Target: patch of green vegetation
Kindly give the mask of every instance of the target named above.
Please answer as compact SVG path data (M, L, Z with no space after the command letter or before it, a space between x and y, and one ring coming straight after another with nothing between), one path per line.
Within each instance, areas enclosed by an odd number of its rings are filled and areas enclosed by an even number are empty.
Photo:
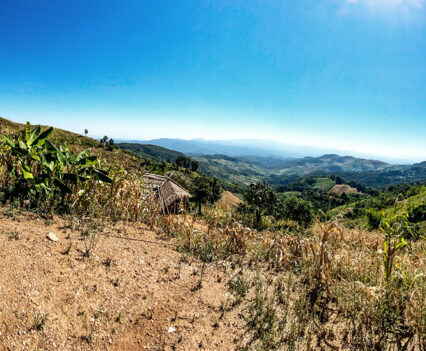
M329 216L335 216L341 212L345 213L350 225L358 225L366 227L370 229L375 229L379 227L382 216L401 215L407 212L409 221L413 223L418 223L419 229L421 231L426 220L426 183L413 184L415 185L404 184L385 188L380 190L373 196L357 200L335 208L328 212Z
M4 136L1 148L0 160L3 168L0 172L4 175L4 185L0 188L5 195L5 200L18 200L22 203L29 201L31 206L39 206L41 201L57 199L63 207L68 195L72 193L72 188L82 183L93 181L98 181L112 183L112 179L108 177L108 172L100 168L97 156L90 156L91 148L87 149L78 154L74 154L64 145L55 146L49 139L53 132L53 127L49 128L42 132L40 125L32 129L28 121L23 131L9 137Z
M328 177L317 177L319 178L315 178L315 182L312 187L314 188L312 189L317 189L321 191L330 191L330 190L335 184L335 182L331 179Z
M125 150L130 151L142 158L149 158L156 161L165 161L171 163L175 162L179 156L184 156L184 154L179 152L155 145L134 143L118 143L118 148Z

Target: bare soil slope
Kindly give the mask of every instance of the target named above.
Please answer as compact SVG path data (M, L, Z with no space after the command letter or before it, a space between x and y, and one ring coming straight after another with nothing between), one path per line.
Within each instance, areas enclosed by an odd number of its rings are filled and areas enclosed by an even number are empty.
M0 350L11 350L182 350L231 350L235 348L234 340L239 321L225 314L220 324L216 322L221 316L221 305L227 296L226 275L232 271L225 263L206 266L204 271L201 263L178 253L170 243L140 224L133 225L120 223L104 229L89 257L84 257L91 240L81 240L81 232L74 229L60 217L48 222L31 213L13 213L7 208L0 208ZM49 232L54 232L60 241L54 242L46 238Z
M343 184L335 184L331 190L330 190L332 194L339 195L343 194L341 193L347 193L345 194L352 193L358 193L358 191L357 189L350 186L351 185Z
M231 209L237 207L240 203L244 202L232 193L228 191L223 191L223 192L220 199L216 202L216 206L217 206L224 209Z

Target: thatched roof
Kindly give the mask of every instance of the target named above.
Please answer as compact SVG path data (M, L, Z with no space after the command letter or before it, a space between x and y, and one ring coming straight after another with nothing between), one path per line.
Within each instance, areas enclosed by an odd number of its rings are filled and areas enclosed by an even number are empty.
M145 174L143 177L145 181L145 186L151 189L157 193L159 197L162 201L161 205L163 210L167 208L177 200L183 201L188 199L192 197L190 193L187 190L167 176L151 174Z

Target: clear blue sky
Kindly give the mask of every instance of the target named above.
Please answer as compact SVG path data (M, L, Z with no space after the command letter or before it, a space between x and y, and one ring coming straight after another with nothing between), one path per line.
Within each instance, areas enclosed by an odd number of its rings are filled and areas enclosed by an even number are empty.
M49 124L79 132L88 127L89 135L139 139L166 137L220 139L252 138L269 139L286 143L348 150L389 158L417 161L426 159L426 2L422 0L236 0L129 1L1 0L0 5L0 115L16 121Z

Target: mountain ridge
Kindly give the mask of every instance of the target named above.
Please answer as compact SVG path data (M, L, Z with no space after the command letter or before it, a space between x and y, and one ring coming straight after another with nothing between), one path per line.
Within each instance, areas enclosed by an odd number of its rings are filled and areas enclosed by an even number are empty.
M159 138L148 140L117 140L121 142L158 145L170 149L185 153L190 156L203 155L223 154L229 156L252 156L271 157L288 160L294 158L300 158L309 156L316 157L326 154L336 154L356 157L366 159L379 159L386 163L406 165L410 163L405 160L398 160L385 157L364 154L352 151L317 147L286 144L277 142L257 139L216 140L192 139L166 138Z

